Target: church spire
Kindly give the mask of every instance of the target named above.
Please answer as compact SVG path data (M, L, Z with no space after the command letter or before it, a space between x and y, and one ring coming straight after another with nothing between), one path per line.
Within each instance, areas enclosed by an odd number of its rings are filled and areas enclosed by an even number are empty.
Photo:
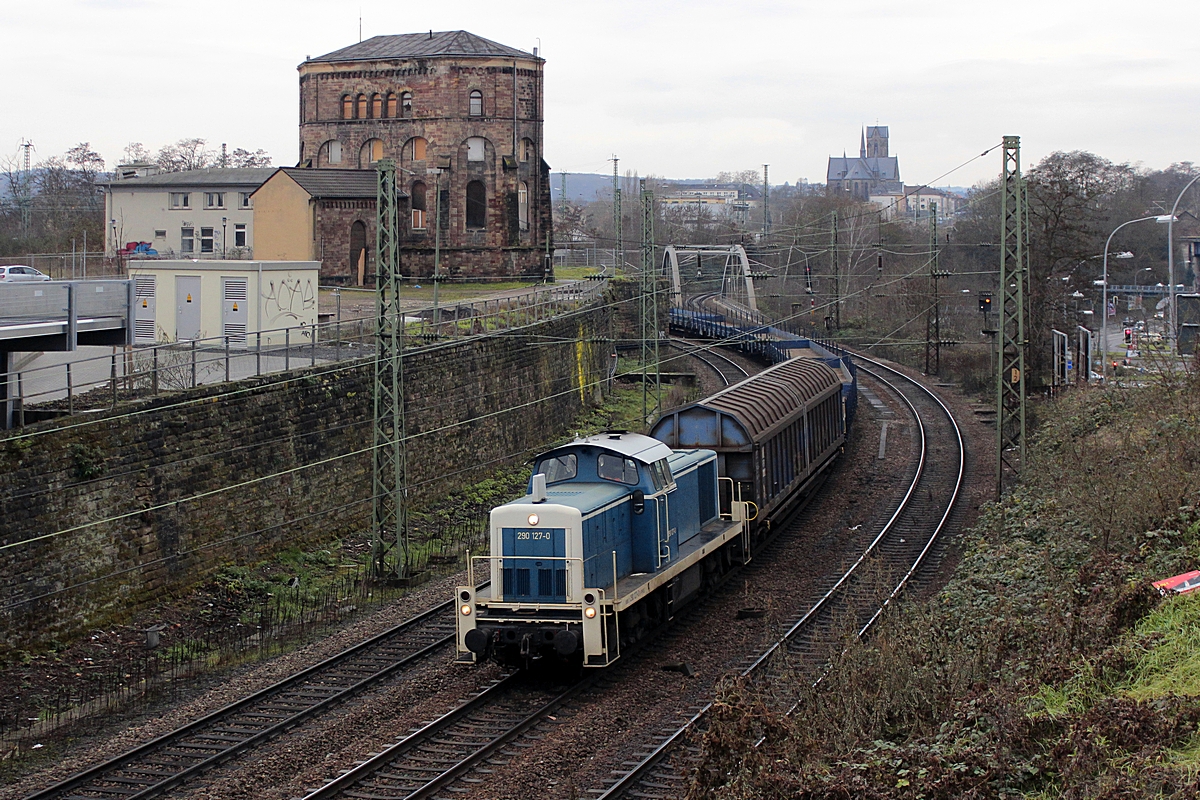
M867 158L867 150L865 138L865 129L861 131L860 152L860 158Z

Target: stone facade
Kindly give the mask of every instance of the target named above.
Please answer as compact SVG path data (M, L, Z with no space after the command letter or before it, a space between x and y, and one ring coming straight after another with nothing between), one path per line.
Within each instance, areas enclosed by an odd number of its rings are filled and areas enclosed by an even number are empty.
M0 483L0 544L11 544L58 532L64 533L0 551L0 657L17 650L40 647L126 617L168 595L184 591L228 564L251 562L291 546L315 545L340 536L369 537L370 520L373 361L367 359L338 368L324 367L176 393L136 406L128 403L102 419L49 421L0 442L0 467L8 479ZM411 496L418 505L488 474L499 463L521 459L567 432L582 407L593 400L609 366L610 311L599 307L503 335L410 352L405 355Z
M409 198L403 216L402 272L422 276L433 273L435 231L433 223L440 187L441 227L441 272L448 276L542 276L547 268L545 253L553 251L549 169L543 158L543 59L462 31L377 37L300 64L300 164L314 168L369 169L381 158L393 159L401 169L402 187Z

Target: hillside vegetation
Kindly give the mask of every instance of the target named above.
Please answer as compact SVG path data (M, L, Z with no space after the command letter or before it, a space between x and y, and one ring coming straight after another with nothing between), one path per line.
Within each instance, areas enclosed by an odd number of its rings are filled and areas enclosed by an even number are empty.
M1150 583L1200 566L1200 378L1170 375L1153 388L1076 391L1039 408L1040 428L1033 439L1023 483L1000 503L985 507L976 526L961 536L962 560L948 585L928 601L907 600L866 643L830 642L835 668L815 690L810 676L775 680L768 686L729 685L720 699L691 796L737 798L1196 798L1200 786L1200 594L1162 599ZM793 715L780 714L798 698Z

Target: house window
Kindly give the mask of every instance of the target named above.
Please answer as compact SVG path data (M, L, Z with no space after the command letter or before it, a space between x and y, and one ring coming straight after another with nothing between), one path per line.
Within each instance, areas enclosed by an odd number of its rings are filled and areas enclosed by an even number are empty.
M181 193L170 193L170 207L173 209L186 209L190 208L190 193L183 192Z
M415 137L409 141L405 148L405 154L413 161L424 161L427 157L427 140L421 137Z
M330 140L323 145L326 162L330 164L336 164L341 163L343 151L341 143L336 140Z
M483 162L485 159L485 140L481 137L471 137L467 139L467 162Z
M427 227L426 208L427 210L426 199L427 194L426 185L422 182L418 181L413 184L411 190L412 230L422 230Z
M481 90L471 90L469 97L469 112L470 116L483 116L483 96Z
M518 187L518 209L519 227L521 231L529 231L529 225L528 184L522 181Z
M483 229L486 224L486 192L483 182L475 180L468 183L466 189L466 228L471 229Z
M531 139L525 138L522 142L520 157L522 162L527 162L531 160L535 157L535 150L534 143Z
M406 91L401 94L401 101L400 116L407 118L412 117L413 109L413 93Z
M244 209L248 209L252 208L251 201L251 192L239 192L239 208Z
M205 192L205 207L210 209L219 208L224 208L224 201L225 193L221 192Z
M387 118L393 118L397 116L397 99L395 93L389 92L386 97L386 106L385 113Z
M365 168L372 165L381 160L384 156L383 142L379 139L371 139L364 143L360 152L360 168Z
M383 117L383 98L377 94L373 94L371 97L371 117L377 119Z
M180 252L186 254L190 254L194 252L194 228L190 227L181 227L181 239Z
M210 227L202 227L200 234L200 253L210 253L214 252L214 228Z
M154 233L155 239L163 239L165 240L167 233L165 229L156 229Z
M363 119L367 118L368 112L368 99L365 95L361 94L357 96L355 117L359 119Z
M247 246L247 226L243 223L239 223L234 225L234 246L241 248Z
M354 105L353 98L348 95L342 96L342 119L352 119L354 115Z

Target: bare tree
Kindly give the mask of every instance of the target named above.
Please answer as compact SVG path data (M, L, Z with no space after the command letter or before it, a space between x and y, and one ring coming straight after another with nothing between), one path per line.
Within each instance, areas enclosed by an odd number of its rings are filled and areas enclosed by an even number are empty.
M175 144L162 146L155 158L155 162L165 172L176 172L200 169L213 166L216 158L215 151L205 148L207 141L201 138L179 139Z
M263 168L272 166L272 158L266 151L261 148L253 152L240 148L236 148L231 153L229 159L230 163L229 166L237 168Z

